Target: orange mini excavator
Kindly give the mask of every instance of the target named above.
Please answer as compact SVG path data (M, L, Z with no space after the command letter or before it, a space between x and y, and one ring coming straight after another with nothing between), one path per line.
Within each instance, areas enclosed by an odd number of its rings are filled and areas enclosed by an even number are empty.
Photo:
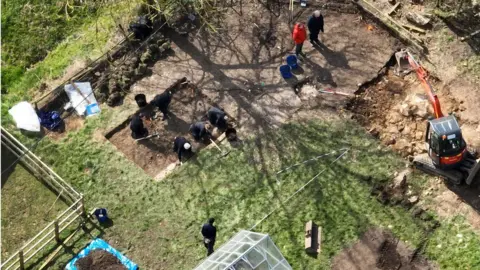
M467 145L464 139L459 125L454 115L443 115L439 100L432 86L428 81L428 73L414 58L411 53L406 50L401 50L395 54L399 72L411 71L415 71L420 81L433 108L434 113L434 117L429 117L427 124L425 138L427 153L416 156L413 161L414 166L419 169L428 173L441 176L458 185L465 183L470 186L480 169L480 161L475 159L475 154L467 150Z

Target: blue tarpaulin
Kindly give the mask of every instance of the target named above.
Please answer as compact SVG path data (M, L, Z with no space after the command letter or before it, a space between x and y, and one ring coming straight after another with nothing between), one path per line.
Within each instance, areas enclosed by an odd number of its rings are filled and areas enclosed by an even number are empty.
M129 259L108 244L108 243L101 239L98 238L94 240L67 264L66 270L78 270L75 265L76 261L82 258L87 256L90 252L96 249L102 249L110 253L120 260L121 263L129 270L138 270L138 265L129 260Z
M46 128L50 130L54 130L58 128L62 122L63 121L58 112L54 111L47 112L42 110L38 110L37 114L40 120L40 124Z

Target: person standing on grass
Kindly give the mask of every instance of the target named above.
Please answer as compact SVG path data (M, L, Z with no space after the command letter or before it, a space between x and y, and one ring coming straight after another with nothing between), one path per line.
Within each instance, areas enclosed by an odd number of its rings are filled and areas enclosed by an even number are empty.
M293 35L293 39L295 43L295 53L298 59L299 55L302 55L303 57L307 56L302 52L303 45L307 35L305 25L303 22L299 22L294 26Z
M211 255L214 251L214 247L216 236L216 228L213 224L215 220L213 219L215 218L209 218L207 223L205 223L202 227L201 233L204 238L203 240L205 248L207 249L207 256Z
M315 44L320 45L321 43L318 38L320 31L323 33L324 31L324 20L320 10L315 10L317 11L314 11L313 15L309 17L307 25L308 25L308 29L310 33L309 37L312 44L315 45Z

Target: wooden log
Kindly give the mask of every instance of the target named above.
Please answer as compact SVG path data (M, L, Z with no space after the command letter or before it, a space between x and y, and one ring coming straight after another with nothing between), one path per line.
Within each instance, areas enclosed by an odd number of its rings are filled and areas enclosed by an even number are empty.
M377 19L387 27L396 34L399 39L410 44L417 50L420 52L425 52L426 48L421 45L423 42L414 36L410 34L410 32L398 22L389 16L388 16L381 11L368 1L366 0L357 0L353 1L361 10L369 14Z
M403 26L404 27L410 30L420 33L424 34L426 33L425 30L419 28L409 24L402 24Z
M305 228L305 251L310 254L318 254L321 250L321 229L322 228L317 225L311 220L306 223Z
M410 22L416 25L421 26L425 26L429 24L431 20L417 13L413 12L408 12L406 15L406 19Z
M396 11L396 9L400 6L400 2L396 3L387 13L388 17L389 16Z

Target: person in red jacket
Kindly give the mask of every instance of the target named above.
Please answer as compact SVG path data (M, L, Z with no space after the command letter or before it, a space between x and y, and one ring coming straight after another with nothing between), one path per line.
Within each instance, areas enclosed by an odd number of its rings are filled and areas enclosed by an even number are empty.
M295 43L295 53L297 56L301 55L305 57L305 55L302 51L304 41L306 40L307 34L305 25L303 22L299 22L294 26L293 35L293 39Z

